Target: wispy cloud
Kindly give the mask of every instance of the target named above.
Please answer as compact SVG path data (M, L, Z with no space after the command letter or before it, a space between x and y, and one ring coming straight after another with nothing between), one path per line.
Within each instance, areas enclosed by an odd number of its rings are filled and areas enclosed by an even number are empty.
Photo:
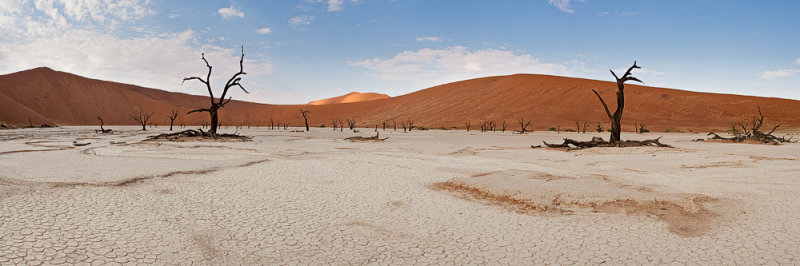
M314 16L306 15L300 15L294 17L289 20L289 26L293 28L301 27L303 26L310 25L312 20L316 18Z
M796 58L796 62L799 66L800 64L800 58L798 58L797 60Z
M413 51L403 51L391 58L376 58L347 62L351 65L365 68L371 70L374 77L384 80L421 82L433 84L438 84L477 77L521 73L555 74L562 75L567 74L567 67L560 64L546 63L528 54L518 54L506 50L490 49L474 50L460 46L441 49L432 49L426 48Z
M562 11L568 13L574 13L575 11L572 7L572 5L571 0L548 0L550 4Z
M231 6L224 8L219 8L218 12L224 19L228 19L234 17L244 18L245 14L232 5Z
M424 41L431 42L441 42L443 39L441 37L431 36L426 36L424 37L416 37L416 40L422 42L426 42Z
M614 11L616 12L602 11L604 12L600 12L596 15L603 16L607 16L612 15L621 17L636 16L638 13L634 11Z
M774 80L780 78L789 77L797 75L800 71L800 70L794 69L778 69L780 70L770 71L763 71L760 75L761 78L769 80Z
M313 3L323 3L327 4L327 11L332 12L340 11L344 9L345 0L306 0L306 2ZM350 0L351 3L358 3L361 1L359 0ZM299 6L298 7L306 8L307 7Z
M257 30L257 33L262 34L268 34L272 32L272 30L270 28L266 27L262 28L261 28Z
M9 72L43 66L80 75L170 90L178 89L181 77L204 71L204 67L198 56L204 52L215 68L215 72L234 72L238 69L239 49L227 46L210 44L198 45L202 35L190 30L175 33L141 30L135 25L137 20L150 19L155 12L150 10L149 1L62 1L24 1L21 9L14 14L8 24L0 23L0 30L9 38L0 38L0 56L4 63L0 65L0 71ZM246 59L248 71L256 76L272 71L272 66L265 57L256 55ZM137 34L121 34L111 29L116 26L135 31ZM7 14L8 10L0 10L0 16ZM87 9L78 11L79 6Z

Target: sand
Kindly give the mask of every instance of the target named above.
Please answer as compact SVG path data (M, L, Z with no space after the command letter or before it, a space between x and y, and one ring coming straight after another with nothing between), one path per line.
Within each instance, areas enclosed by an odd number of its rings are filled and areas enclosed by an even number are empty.
M299 109L311 111L309 122L311 126L332 125L332 121L354 119L359 127L373 127L386 121L389 127L411 119L415 125L434 129L455 127L463 129L468 121L475 130L484 121L494 121L499 128L505 120L509 129L520 130L518 119L533 120L531 126L537 130L547 130L552 127L567 131L576 129L575 120L592 132L598 124L607 129L610 124L601 104L591 90L595 89L604 97L613 113L617 104L613 99L617 89L614 82L544 75L519 74L515 75L487 77L453 82L395 97L358 102L316 105L276 105L245 102L252 99L238 91L234 92L232 101L220 111L220 121L226 125L267 125L271 121L297 126L304 125ZM129 115L138 108L146 113L155 113L151 122L164 126L171 111L176 110L181 114L175 121L176 125L184 124L199 125L210 120L207 113L185 114L191 110L209 107L209 100L205 89L198 83L188 83L180 88L180 92L198 94L191 95L87 78L46 68L38 68L0 76L0 124L27 126L29 117L34 125L48 124L98 126L97 116L102 116L106 125L135 125ZM634 124L645 124L645 128L653 132L675 131L720 132L730 128L731 122L750 121L760 106L765 116L764 129L782 123L781 129L800 129L800 101L796 100L724 94L704 93L627 84L622 131L634 132ZM357 94L354 99L363 100L371 94ZM220 87L214 87L215 95L220 96Z
M590 139L592 134L541 132L526 135L456 131L380 132L384 142L350 142L345 137L375 135L367 128L358 134L315 128L305 133L248 129L238 131L254 137L252 142L142 142L146 136L164 132L164 127L145 132L114 126L115 135L94 134L94 127L0 130L0 260L0 264L100 264L115 263L200 264L526 264L559 263L596 264L691 263L716 264L798 264L800 197L800 144L766 145L692 142L702 134L623 134L624 139L662 138L676 148L599 148L567 152L529 147L542 141L557 142L564 137ZM88 146L72 146L75 140Z
M390 98L387 94L373 93L366 93L352 92L347 94L340 96L309 102L308 105L321 105L343 103L350 103L382 99Z

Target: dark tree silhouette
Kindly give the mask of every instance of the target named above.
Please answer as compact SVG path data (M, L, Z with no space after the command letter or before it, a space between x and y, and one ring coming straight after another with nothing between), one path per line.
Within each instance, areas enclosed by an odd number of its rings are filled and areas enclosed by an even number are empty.
M95 130L96 133L108 133L112 131L111 129L104 129L104 121L101 116L97 116L98 121L99 119L100 125L100 130Z
M518 123L520 124L520 129L519 133L521 134L525 134L532 121L526 119L525 116L523 116L518 119Z
M148 114L142 111L137 107L135 111L134 112L129 114L130 117L135 121L142 126L142 130L146 132L146 126L148 122L153 114L152 112Z
M616 80L618 90L616 93L617 107L613 115L610 112L606 103L596 90L592 90L602 104L607 115L611 121L611 131L610 142L612 146L617 144L621 140L620 136L621 132L621 122L624 106L624 83L627 81L634 81L642 83L642 81L630 75L633 69L639 69L640 67L636 65L636 60L633 65L625 73L620 79L611 69L610 71Z
M351 131L352 130L355 128L357 120L356 122L356 120L351 118L352 119L347 119L346 121L348 125L348 127Z
M179 114L177 110L173 109L168 117L170 120L170 129L168 130L172 131L173 129L173 125L175 120L178 116Z
M303 109L300 109L300 111L305 123L305 127L307 132L310 131L308 121L308 116L311 112L306 110L305 112Z
M770 131L765 133L760 130L763 124L764 117L759 105L758 110L758 117L753 117L750 122L742 121L735 123L731 123L731 133L735 137L728 138L722 137L717 134L712 132L707 135L709 136L713 136L712 139L719 139L740 142L747 140L759 141L770 144L777 144L785 142L792 142L791 137L787 139L784 137L777 137L773 135L776 129L782 125L780 124L775 125ZM742 130L738 130L736 126L741 126Z
M208 92L211 105L209 108L198 109L190 111L186 114L190 114L196 112L208 112L211 120L208 134L212 137L216 137L219 124L219 119L218 115L219 109L223 107L232 100L230 96L226 101L225 97L231 87L235 87L237 86L242 89L245 93L249 93L240 83L242 76L247 74L243 70L243 59L245 55L243 45L241 51L241 57L239 62L240 70L229 79L225 85L221 95L216 102L211 86L210 79L212 67L202 53L201 57L208 69L207 75L205 79L196 76L184 78L182 83L188 80L197 80L205 84Z

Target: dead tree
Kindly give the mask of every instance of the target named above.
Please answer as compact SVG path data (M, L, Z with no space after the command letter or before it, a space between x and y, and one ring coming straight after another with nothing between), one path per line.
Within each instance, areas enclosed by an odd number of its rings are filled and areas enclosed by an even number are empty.
M671 148L672 146L666 144L660 143L660 138L645 140L641 141L633 140L620 141L613 143L606 141L599 137L593 137L591 141L576 141L571 139L565 138L563 144L550 144L544 141L545 146L551 148L564 148L568 150L572 150L595 147L626 147L649 146L667 147ZM531 148L538 148L542 146L535 146L531 145Z
M413 119L409 118L410 119L407 119L406 123L408 127L408 131L411 131L414 127L414 123Z
M634 124L635 130L635 132L640 134L643 133L650 132L649 130L645 128L645 124L644 123L638 124L640 123L636 123Z
M357 121L355 119L351 118L346 120L348 127L350 130L354 130Z
M584 133L585 135L586 131L586 130L588 126L588 122L584 122L583 125L582 129L582 133Z
M788 140L784 137L777 137L773 135L774 131L782 125L780 124L775 125L769 132L763 132L759 130L763 125L764 117L759 105L758 110L758 117L752 117L750 122L743 121L732 123L731 133L735 136L728 138L722 137L715 133L711 132L707 136L713 136L712 139L718 139L739 142L747 140L758 141L769 144L779 144L785 142L791 142L791 136ZM741 131L736 128L737 125L741 127Z
M104 129L104 121L101 116L97 116L98 121L99 119L100 125L100 130L95 130L96 133L108 133L112 131L111 129Z
M640 67L636 65L636 60L633 65L625 73L620 79L611 69L610 71L616 80L618 90L616 93L617 107L613 115L610 112L606 103L596 90L592 90L602 104L607 115L611 121L611 130L610 143L615 144L622 139L620 138L621 132L621 122L624 106L624 83L627 81L634 81L642 83L642 81L630 75L633 69L639 69Z
M581 132L581 128L580 125L579 120L575 119L577 120L574 120L574 121L576 125L576 132L579 133Z
M397 131L397 124L396 120L394 121L393 122L393 130L396 131Z
M405 134L407 131L407 126L408 126L406 122L405 121L401 121L401 125Z
M465 122L465 127L467 132L469 132L471 127L471 123L472 122L469 121Z
M142 131L146 131L146 126L148 122L153 114L152 112L148 114L142 111L137 107L135 111L134 112L129 114L130 117L135 121L142 126Z
M528 120L523 116L518 119L518 123L520 124L520 128L521 128L519 132L521 134L525 134L532 121Z
M249 93L240 83L242 76L247 74L243 70L243 66L244 50L242 45L241 52L241 57L239 62L240 70L231 77L224 86L222 93L217 102L211 88L210 78L212 70L212 67L205 58L204 53L200 56L205 63L208 71L205 79L196 76L184 78L182 83L188 80L197 80L203 83L206 87L209 94L210 104L211 104L209 108L198 109L190 111L186 114L190 114L196 112L209 112L211 121L208 135L215 138L217 135L217 131L219 123L219 116L218 118L219 109L223 107L231 101L231 96L226 100L225 98L229 89L232 87L240 87L245 93Z
M501 131L504 132L505 132L507 124L506 120L503 120L502 122L502 126Z
M179 114L177 110L173 109L170 114L169 116L168 114L168 118L170 121L170 126L169 131L172 131L173 129L173 125L175 120L178 116Z
M310 111L305 111L302 109L300 109L300 112L304 120L305 126L307 132L310 131L308 121L308 116L310 113Z
M382 130L385 131L386 129L386 124L387 124L386 120L383 120L382 123Z
M338 123L336 122L339 122L335 119L332 119L331 121L333 129L334 132L338 127Z

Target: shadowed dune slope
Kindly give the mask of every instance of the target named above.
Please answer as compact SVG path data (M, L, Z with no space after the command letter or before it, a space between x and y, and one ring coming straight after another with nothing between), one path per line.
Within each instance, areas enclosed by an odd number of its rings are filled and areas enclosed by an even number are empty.
M341 103L347 103L367 101L379 99L390 98L387 94L371 93L366 93L352 92L345 95L310 102L309 105L321 105Z
M450 127L462 128L469 120L475 129L483 120L493 120L499 125L506 119L508 129L519 129L517 120L524 116L533 120L533 126L538 130L560 126L562 130L575 128L575 120L589 123L588 130L593 130L599 122L606 129L609 123L600 103L590 90L595 89L604 97L612 112L616 105L615 96L616 84L612 82L533 74L488 77L450 83L396 97L346 103L336 103L317 105L268 105L234 100L220 111L222 125L264 125L271 119L294 126L303 124L299 108L311 111L310 122L311 126L330 125L332 120L356 119L359 126L372 127L386 119L390 128L393 121L413 119L415 125L431 128ZM168 124L167 114L174 108L181 112L176 124L198 125L209 119L206 113L186 114L189 110L208 107L208 97L170 92L131 85L86 78L45 68L38 68L0 76L0 122L14 124L27 124L29 117L36 124L47 122L63 125L94 125L99 114L110 125L134 125L128 114L137 108L155 113L152 121L160 125ZM632 131L635 123L644 123L651 131L662 131L671 127L680 130L706 131L728 129L731 122L751 118L760 104L766 117L765 128L781 122L784 128L800 128L800 100L706 93L633 85L627 85L623 130Z

